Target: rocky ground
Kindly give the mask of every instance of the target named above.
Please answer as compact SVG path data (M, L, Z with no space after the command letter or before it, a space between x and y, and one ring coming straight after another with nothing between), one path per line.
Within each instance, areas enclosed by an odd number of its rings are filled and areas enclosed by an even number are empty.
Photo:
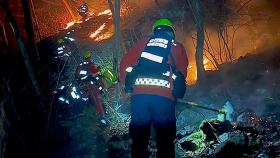
M218 123L217 122L212 124L212 120L217 118L217 114L211 113L202 109L188 109L184 110L179 114L178 123L179 133L188 133L184 137L179 134L180 149L189 150L187 153L180 151L180 156L184 155L194 157L279 157L279 103L279 63L280 59L279 52L279 48L274 48L258 54L253 54L242 57L232 64L225 64L221 65L219 71L212 72L208 72L207 88L195 85L190 87L185 97L186 100L194 101L212 108L220 109L228 100L234 107L233 119L230 124ZM190 116L195 117L197 121L185 120ZM188 122L187 128L184 128L184 122ZM191 142L195 143L197 147L193 147ZM195 134L195 139L190 139L194 136L191 134ZM180 122L180 118L184 118L182 122ZM210 136L214 137L214 140L209 138ZM195 132L201 132L202 129L203 134ZM197 139L202 139L203 141L199 140L197 143ZM205 124L205 120L209 121ZM203 127L201 122L204 122ZM184 105L179 105L179 107Z

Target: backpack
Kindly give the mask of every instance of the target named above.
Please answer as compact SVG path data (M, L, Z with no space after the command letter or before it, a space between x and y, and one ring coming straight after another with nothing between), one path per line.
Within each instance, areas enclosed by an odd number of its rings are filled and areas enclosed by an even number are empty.
M174 97L177 98L183 98L186 90L186 86L187 87L184 75L179 71L177 69L175 66L175 63L174 58L171 52L170 54L172 65L170 65L172 70L172 74L174 74L176 76L173 82L173 88L172 92Z
M171 48L174 42L174 39L164 33L159 33L151 36L146 45L146 46L140 56L136 65L132 66L132 71L128 72L126 76L125 83L125 93L132 93L134 84L145 85L157 85L166 87L170 89L170 80L171 70L176 77L172 82L174 86L173 93L174 97L179 98L183 97L185 92L186 86L185 82L184 75L178 71L175 66L173 57L171 53ZM173 64L172 66L167 63L170 53ZM157 83L151 83L155 81L160 81Z

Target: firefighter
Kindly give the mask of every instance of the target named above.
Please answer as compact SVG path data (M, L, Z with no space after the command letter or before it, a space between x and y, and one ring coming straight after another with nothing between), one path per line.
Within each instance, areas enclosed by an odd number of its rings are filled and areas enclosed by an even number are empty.
M60 60L66 61L71 54L72 53L69 48L65 43L65 40L62 38L61 38L57 40L57 53L55 57L55 59L62 59Z
M76 70L76 79L79 84L80 84L80 88L86 91L90 97L90 101L93 102L96 107L97 112L100 117L100 123L104 125L107 125L107 121L105 115L103 102L102 104L101 92L102 94L104 89L103 79L102 75L100 73L100 67L95 64L91 59L93 54L91 51L87 51L83 53L84 60L80 63Z
M66 60L71 56L72 52L76 51L76 46L74 42L75 42L75 40L72 36L71 38L71 33L75 31L73 30L69 31L67 33L64 37L58 38L56 44L57 48L56 53L57 53L55 57L55 59L59 59L64 61L68 61Z
M157 141L157 158L175 158L174 142L176 131L175 107L177 95L174 91L180 89L180 86L184 87L188 61L184 46L178 42L175 41L175 31L170 19L159 19L154 23L152 35L149 38L138 41L125 55L120 64L120 82L124 87L126 94L126 96L131 94L131 120L129 130L131 137L133 141L131 154L132 158L148 158L148 147L151 125L155 129ZM179 84L175 83L179 77L184 80L183 83ZM174 74L181 74L181 76ZM179 95L182 97L183 93Z
M81 15L84 21L88 16L88 4L85 2L83 2L79 8L79 10L78 10L80 17Z

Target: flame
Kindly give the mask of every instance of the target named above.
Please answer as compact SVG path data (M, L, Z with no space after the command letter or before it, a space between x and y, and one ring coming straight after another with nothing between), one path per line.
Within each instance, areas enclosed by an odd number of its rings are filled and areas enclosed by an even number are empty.
M121 6L120 15L121 17L126 15L127 12L133 9L128 7L130 6L125 6L123 3ZM112 13L110 9L107 9L103 11L96 14L97 16L104 15L108 15L112 16Z
M96 38L99 33L105 28L106 24L107 23L102 23L104 24L100 26L95 32L90 34L90 38Z
M102 34L95 39L95 41L98 41L96 42L107 39L111 37L113 33L108 31L109 32L107 32L103 34Z
M77 21L76 23L80 24L81 23L84 21Z
M112 26L109 26L108 30L104 33L99 35L99 34L96 36L95 41L98 42L109 38L112 37L112 36L114 32L114 25L110 25Z
M112 15L112 13L110 9L106 9L108 10L105 10L97 14L97 16L104 15Z
M192 85L196 83L197 79L197 69L196 64L194 60L191 60L189 65L187 69L187 79L186 77L187 84ZM213 65L212 64L209 59L205 58L203 60L204 69L207 70L213 70L215 69Z
M73 26L73 25L82 23L84 21L75 21L77 20L69 22L65 25L68 25L64 28L67 29Z
M206 65L210 62L209 61L208 59L204 59L203 62L204 65Z
M209 59L204 59L203 62L204 68L205 70L209 70L210 68L210 66Z
M74 25L75 23L75 21L71 21L73 22L68 22L66 27L64 28L67 29Z

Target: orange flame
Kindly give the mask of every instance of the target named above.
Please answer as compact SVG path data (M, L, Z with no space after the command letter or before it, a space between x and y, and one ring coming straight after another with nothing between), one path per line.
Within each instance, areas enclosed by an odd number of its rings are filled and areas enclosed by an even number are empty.
M210 59L204 59L203 62L204 68L205 70L209 70L210 68L210 64L211 64L209 60Z
M105 28L106 24L107 23L103 23L103 25L102 25L94 32L90 34L90 38L96 38L99 33Z
M73 21L66 24L68 25L64 28L67 29L74 25L75 23L75 21Z
M100 28L95 31L95 32L90 35L90 38L95 38L94 41L98 42L102 40L108 39L108 38L112 37L114 30L114 29L113 25L109 26L108 30L104 33L101 34L101 32L105 29L106 25L105 22L103 25L99 27Z
M103 34L102 34L95 39L95 41L98 41L96 42L110 38L112 36L112 32L108 32L110 31L107 32Z
M97 14L97 16L104 15L112 15L112 13L110 9L106 9L108 10L104 10L104 11Z

